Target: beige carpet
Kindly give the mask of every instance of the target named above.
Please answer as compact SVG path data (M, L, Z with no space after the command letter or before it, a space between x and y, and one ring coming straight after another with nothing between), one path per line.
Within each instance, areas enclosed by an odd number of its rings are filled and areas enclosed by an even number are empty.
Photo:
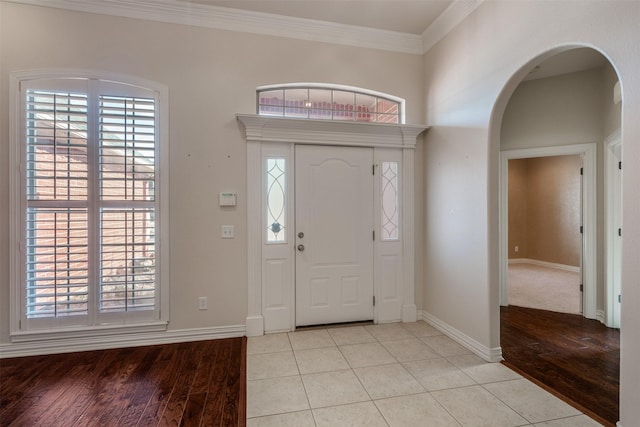
M508 304L518 306L567 313L580 314L581 310L580 273L526 263L509 264L508 279Z

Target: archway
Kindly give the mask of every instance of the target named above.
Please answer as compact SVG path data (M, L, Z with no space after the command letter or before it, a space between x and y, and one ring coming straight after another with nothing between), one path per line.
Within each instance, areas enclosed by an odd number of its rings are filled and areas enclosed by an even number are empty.
M494 189L503 184L498 176L501 145L503 138L503 123L509 102L525 77L546 60L560 54L579 48L588 48L596 52L604 58L613 69L618 79L618 74L610 59L601 51L591 46L577 45L569 45L552 49L530 60L517 71L507 82L504 86L494 105L489 130L490 157L489 172L489 177ZM490 274L495 279L491 281L492 307L492 335L499 338L500 332L500 303L499 305L501 279L504 279L500 266L506 264L507 249L505 245L506 240L504 223L504 214L500 212L500 192L496 190L490 192L490 250ZM599 290L597 303L598 311L596 316L589 316L604 322L611 317L607 312L610 308L614 293L609 288ZM610 133L603 130L601 138L591 142L598 142L597 156L599 165L598 178L600 185L599 193L605 191L602 182L605 178L603 172L606 141ZM599 278L605 278L604 271L612 265L610 256L604 251L598 254L597 259ZM605 240L611 233L606 234L605 221L598 219L598 232L594 232L593 238L597 240L597 247L604 247ZM600 210L597 214L601 219L604 215L604 194L598 194ZM621 124L618 117L618 130Z

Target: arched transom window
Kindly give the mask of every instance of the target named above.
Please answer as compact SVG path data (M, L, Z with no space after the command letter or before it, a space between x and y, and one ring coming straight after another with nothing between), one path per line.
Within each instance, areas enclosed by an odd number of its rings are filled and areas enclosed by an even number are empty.
M257 114L262 115L322 120L350 121L382 123L404 123L404 100L393 96L364 89L347 86L306 83L265 86L257 88Z

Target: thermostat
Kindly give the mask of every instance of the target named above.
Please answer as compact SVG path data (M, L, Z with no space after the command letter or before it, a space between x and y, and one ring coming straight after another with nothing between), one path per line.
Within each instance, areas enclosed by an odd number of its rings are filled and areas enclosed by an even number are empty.
M236 193L226 192L220 192L219 195L219 206L236 206Z

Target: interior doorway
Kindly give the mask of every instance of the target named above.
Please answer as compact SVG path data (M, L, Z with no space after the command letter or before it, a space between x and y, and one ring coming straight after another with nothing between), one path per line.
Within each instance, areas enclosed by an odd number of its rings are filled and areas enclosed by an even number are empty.
M582 223L582 155L570 155L512 159L508 160L508 250L507 299L509 305L573 314L582 314L582 234L580 230Z
M582 295L579 312L589 319L597 319L597 224L596 183L597 169L595 144L578 144L573 145L501 151L500 174L501 187L500 192L500 305L505 306L509 305L509 260L523 261L548 267L563 268L571 270L572 264L577 264L579 276L578 290L582 289ZM516 258L516 254L522 254L521 245L514 241L525 237L509 234L509 227L512 220L509 208L509 190L510 182L509 165L511 161L521 159L559 159L561 163L580 165L575 172L578 177L579 194L571 196L575 199L572 203L573 208L578 208L572 217L565 220L570 223L579 217L578 224L574 224L574 233L570 231L571 223L562 228L567 234L577 236L577 248L573 247L573 255L562 255L571 245L564 248L553 247L553 251L559 251L555 258L548 258L545 252L550 251L548 242L537 243L531 252L531 257L520 259ZM548 232L548 217L543 220L531 231L535 237ZM552 208L540 202L536 208L543 211L540 216L545 217ZM537 186L553 186L553 183L543 183L547 179L543 176L536 176L534 180L542 180ZM547 189L539 189L545 199L551 197L548 193L560 197ZM569 201L561 198L557 202L562 204ZM536 165L537 172L542 169ZM518 245L518 253L514 250ZM512 180L518 175L512 175ZM565 259L570 261L556 261Z

